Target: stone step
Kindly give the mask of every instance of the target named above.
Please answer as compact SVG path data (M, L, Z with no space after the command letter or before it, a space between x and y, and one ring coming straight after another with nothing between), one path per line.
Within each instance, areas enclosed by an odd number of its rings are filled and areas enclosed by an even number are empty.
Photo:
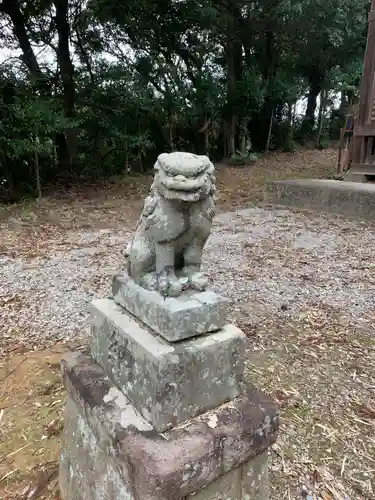
M343 180L347 182L365 183L367 180L366 174L358 173L354 172L350 169L347 173L345 173Z
M363 163L351 163L349 172L347 173L351 172L354 174L371 175L375 175L375 164Z

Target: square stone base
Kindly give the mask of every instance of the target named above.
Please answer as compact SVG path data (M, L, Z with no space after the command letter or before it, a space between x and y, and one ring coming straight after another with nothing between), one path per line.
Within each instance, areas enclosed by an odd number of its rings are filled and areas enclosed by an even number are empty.
M238 396L244 371L245 336L239 329L231 325L227 325L217 332L171 344L150 330L110 299L99 299L92 303L92 355L145 418L153 424L159 432L215 407Z
M201 292L186 291L179 298L164 298L160 293L147 290L138 285L126 274L114 277L112 288L114 301L123 307L147 326L170 342L174 342L204 334L217 331L225 325L226 321L225 307L229 301L211 291Z
M60 473L60 487L62 500L225 500L268 500L267 449L276 439L278 427L278 418L276 406L254 388L246 395L162 434L158 434L133 407L120 391L114 387L102 369L87 356L80 353L71 355L63 361L63 377L68 396L62 445Z

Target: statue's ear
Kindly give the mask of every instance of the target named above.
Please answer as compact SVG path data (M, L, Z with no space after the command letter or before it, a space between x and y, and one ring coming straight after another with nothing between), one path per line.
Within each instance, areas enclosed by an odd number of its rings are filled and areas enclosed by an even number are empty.
M168 155L168 153L163 153L159 155L155 164L154 167L155 170L160 170L160 165L163 161Z

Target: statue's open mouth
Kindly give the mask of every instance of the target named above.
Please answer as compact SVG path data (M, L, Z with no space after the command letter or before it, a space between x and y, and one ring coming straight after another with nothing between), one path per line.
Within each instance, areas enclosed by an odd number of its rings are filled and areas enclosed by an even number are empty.
M204 186L204 178L196 179L188 179L184 177L180 176L178 177L180 178L166 177L161 180L161 184L170 191L175 191L180 192L193 193L201 190Z
M196 202L200 200L202 196L202 194L201 190L191 191L186 191L179 189L180 190L167 189L164 187L165 190L163 192L163 197L170 200L174 200L182 202Z

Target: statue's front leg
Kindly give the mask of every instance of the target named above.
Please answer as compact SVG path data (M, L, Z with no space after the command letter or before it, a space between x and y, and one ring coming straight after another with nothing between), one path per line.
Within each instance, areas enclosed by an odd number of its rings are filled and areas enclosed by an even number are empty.
M179 279L175 276L175 248L173 243L155 243L156 263L156 271L158 282L158 288L160 293L164 296L176 297L180 295L182 291L182 286Z
M201 269L202 255L205 241L195 238L189 245L186 249L184 253L184 267L183 274L188 278L189 286L195 290L202 291L206 289L208 285L208 281L206 277L201 273Z

